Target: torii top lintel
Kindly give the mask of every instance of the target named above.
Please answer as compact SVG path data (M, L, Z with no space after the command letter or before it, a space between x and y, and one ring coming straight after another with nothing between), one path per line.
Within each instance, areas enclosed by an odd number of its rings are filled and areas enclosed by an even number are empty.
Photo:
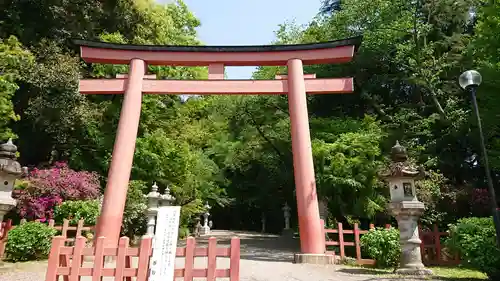
M277 66L286 65L290 59L301 59L304 64L309 65L314 64L343 63L351 61L357 49L361 43L361 36L346 39L321 43L307 44L283 45L243 46L167 46L145 45L130 45L81 40L74 40L75 45L80 46L81 56L88 63L128 64L134 58L143 60L150 65L200 66L206 66L217 63L227 66Z

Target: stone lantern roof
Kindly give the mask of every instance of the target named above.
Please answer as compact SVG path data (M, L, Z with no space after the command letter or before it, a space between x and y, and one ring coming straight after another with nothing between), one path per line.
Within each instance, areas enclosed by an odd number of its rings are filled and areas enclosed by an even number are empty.
M0 145L0 172L2 172L16 176L23 174L23 170L20 164L16 159L17 146L13 145L12 139L9 139L8 142Z
M391 149L391 162L386 169L381 172L380 175L383 178L413 178L417 179L422 178L425 174L422 167L418 167L408 162L408 157L407 153L406 148L400 145L398 140L396 143Z

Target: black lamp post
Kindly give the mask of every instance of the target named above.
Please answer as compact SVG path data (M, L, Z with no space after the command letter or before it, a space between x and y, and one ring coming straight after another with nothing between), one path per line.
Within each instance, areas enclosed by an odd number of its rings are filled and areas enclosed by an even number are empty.
M480 142L483 155L484 164L487 178L490 201L496 233L497 242L497 246L500 247L500 221L499 210L497 205L495 192L492 179L491 172L489 166L489 162L487 154L479 111L476 98L477 88L481 84L482 80L480 73L474 70L468 70L460 75L459 80L460 87L467 91L470 91L473 105L477 120L477 123L479 131Z

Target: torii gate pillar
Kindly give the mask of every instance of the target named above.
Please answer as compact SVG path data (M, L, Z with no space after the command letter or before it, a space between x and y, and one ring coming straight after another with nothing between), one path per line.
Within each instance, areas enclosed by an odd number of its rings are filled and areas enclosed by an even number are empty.
M323 232L321 228L317 196L311 142L310 135L305 83L303 71L303 65L301 59L292 59L287 62L288 70L288 98L290 118L294 173L296 192L297 207L301 248L301 252L309 254L323 254L325 251Z
M144 61L139 59L132 59L129 64L130 68L123 100L112 156L108 173L108 179L104 195L101 213L98 220L96 230L96 237L107 237L106 243L110 246L115 246L119 238L123 217L128 187L132 166L141 112L142 98L142 84L146 69L146 65Z

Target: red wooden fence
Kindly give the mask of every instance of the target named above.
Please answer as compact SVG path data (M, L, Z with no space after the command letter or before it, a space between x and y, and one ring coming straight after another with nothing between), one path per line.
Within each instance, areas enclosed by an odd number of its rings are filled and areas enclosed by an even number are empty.
M441 237L447 237L449 233L439 231L437 225L434 225L432 231L426 231L419 227L419 235L422 242L420 247L422 255L422 259L425 265L457 265L461 263L460 258L458 254L451 254L441 243Z
M136 281L147 281L149 269L149 261L152 254L152 237L144 237L141 241L139 247L129 247L129 238L125 237L120 238L118 247L104 248L104 237L99 237L96 241L95 247L85 247L86 238L82 237L76 238L75 246L71 247L65 246L66 237L59 236L53 238L51 251L49 257L47 272L45 281L57 281L60 275L66 280L80 280L80 276L92 276L93 280L100 280L104 277L115 277L115 280L131 279L131 277L136 277ZM209 238L208 247L196 247L195 239L191 236L187 241L186 247L177 247L176 256L185 258L184 268L176 268L174 274L175 278L180 277L191 281L195 278L204 278L208 281L213 281L219 278L227 278L231 281L239 281L240 243L239 238L232 238L230 247L217 247L216 237ZM230 257L230 268L222 269L217 268L217 257ZM195 257L208 257L207 268L194 268ZM116 263L114 268L104 268L104 256L113 257ZM86 255L93 258L93 264L86 267L83 260ZM133 259L137 260L137 267L132 267Z
M368 230L360 230L357 223L354 224L354 230L349 230L343 229L343 224L338 222L337 229L324 229L324 220L321 220L323 230L325 239L325 250L329 246L339 246L339 253L335 253L336 256L339 255L342 261L346 256L345 247L355 247L356 255L356 263L361 265L368 264L374 264L376 261L369 259L363 259L361 253L361 246L360 239L361 235L367 233ZM352 242L345 241L344 234L354 235L354 241ZM331 240L328 234L332 233L338 234L338 241ZM374 228L374 224L370 224L370 228ZM390 228L390 225L386 225L386 228ZM332 252L327 250L327 253Z
M342 260L347 256L346 254L345 247L355 247L355 255L356 263L362 265L371 265L375 263L375 260L362 258L360 238L362 234L366 234L370 230L363 230L359 229L358 224L354 224L354 230L349 230L343 229L342 223L338 223L337 229L324 229L324 222L322 221L325 240L325 249L329 246L339 246L339 253L335 253ZM425 231L419 228L419 235L422 242L421 244L422 260L425 265L452 265L461 264L458 255L451 256L442 246L440 239L449 235L447 232L439 232L436 225L432 231ZM355 236L352 242L345 241L345 234ZM338 234L338 240L332 240L329 234L333 233ZM370 229L374 229L374 225L370 224ZM391 226L387 224L384 228L390 228Z
M4 254L7 241L7 238L8 232L13 228L11 219L1 223L0 226L1 227L0 232L0 260L2 259Z

